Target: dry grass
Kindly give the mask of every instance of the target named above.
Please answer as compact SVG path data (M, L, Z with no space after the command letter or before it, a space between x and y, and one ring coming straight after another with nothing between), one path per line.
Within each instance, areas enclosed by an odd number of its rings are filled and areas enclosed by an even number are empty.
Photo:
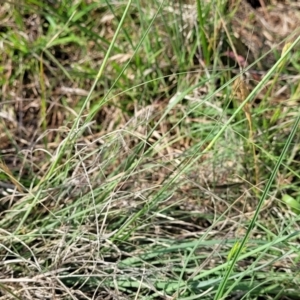
M259 41L263 52L275 47L280 55L282 46L277 44L295 29L298 23L297 1L285 5L288 14L277 13L268 6L253 10L246 16L253 19L246 37L238 9L233 19L222 13L207 12L205 32L209 33L208 46L212 55L212 67L206 66L202 60L195 6L188 1L184 4L167 2L160 8L157 3L149 5L134 1L107 63L104 75L97 83L87 107L81 111L121 19L126 3L78 1L70 7L62 2L44 3L40 1L24 3L6 2L0 7L2 48L1 63L0 144L1 158L0 165L2 186L14 189L11 195L1 195L0 246L2 261L0 267L0 299L191 299L200 295L206 300L214 297L231 260L230 254L246 231L256 211L259 200L298 114L298 77L297 52L265 85L248 108L252 118L251 140L245 115L237 114L234 122L229 125L210 151L205 150L237 108L234 104L230 80L241 69L229 67L231 63L247 62L239 67L245 68L263 54L255 52L244 39ZM242 252L228 285L228 297L255 299L260 296L264 299L297 299L299 252L298 246L299 218L282 203L282 195L287 194L297 197L299 184L298 165L298 134L262 208L246 249ZM272 66L275 54L270 52L259 64L254 64L247 74L251 77L247 85L251 92ZM287 32L258 35L257 26L281 16ZM253 156L260 173L253 176ZM243 42L244 52L236 45L236 41ZM249 141L253 148L244 147ZM78 120L78 128L71 128ZM136 48L144 36L143 44Z

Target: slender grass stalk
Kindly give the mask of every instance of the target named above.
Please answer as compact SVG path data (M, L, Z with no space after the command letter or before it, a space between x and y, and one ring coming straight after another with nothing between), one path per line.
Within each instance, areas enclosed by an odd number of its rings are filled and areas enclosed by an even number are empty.
M231 123L243 108L258 92L266 83L275 72L289 54L294 47L298 44L300 40L300 35L290 46L278 61L274 65L259 83L252 91L248 96L235 111L234 113L228 120L206 148L203 152L203 154L207 153L213 146L215 143L225 131L230 123Z
M128 0L128 2L122 16L112 40L107 51L102 64L98 72L91 88L81 108L67 137L62 144L56 158L49 169L48 173L44 177L43 181L47 181L47 180L52 174L63 155L67 146L70 146L70 142L75 139L78 135L79 131L79 125L82 115L92 96L94 90L102 75L110 55L115 44L120 31L122 30L122 26L128 13L130 7L133 0Z
M40 61L40 77L41 95L41 106L40 115L42 127L44 132L45 132L47 128L46 109L47 111L46 97L46 93L44 75L43 61L43 57L41 54ZM46 150L47 148L47 144L48 144L46 135L43 139Z
M289 136L287 140L280 156L272 172L265 188L262 195L250 224L244 237L240 243L238 248L236 249L235 254L229 267L225 274L225 275L222 281L214 298L215 300L222 299L224 291L226 287L227 282L236 262L242 251L245 247L248 239L258 217L261 208L264 202L268 195L270 189L273 183L275 177L281 164L287 153L289 147L295 135L298 130L298 128L300 121L300 113L296 120Z
M204 22L202 7L201 0L198 0L196 1L197 5L197 13L199 25L198 27L200 36L201 48L206 65L209 65L210 61L210 53L207 38L205 32L205 20Z
M108 50L107 51L102 64L97 74L93 84L84 102L76 119L75 120L70 132L66 138L61 144L61 146L58 151L56 156L48 171L44 176L42 180L40 181L38 186L43 186L48 180L52 175L63 156L67 147L69 147L75 139L80 133L79 126L80 121L85 108L90 101L91 98L96 86L102 75L110 55L123 24L126 16L127 16L132 0L128 0L128 2L121 19L119 23ZM28 207L22 219L18 225L16 232L18 232L23 225L26 220L31 212L31 211L36 204L38 200L41 193L41 189L40 188L34 198L34 199Z

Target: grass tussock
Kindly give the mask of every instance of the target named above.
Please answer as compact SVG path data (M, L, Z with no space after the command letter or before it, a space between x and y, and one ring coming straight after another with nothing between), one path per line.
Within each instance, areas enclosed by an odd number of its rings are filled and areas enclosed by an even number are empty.
M4 2L0 7L1 25L0 90L0 213L0 299L257 299L299 299L299 137L299 36L296 25L300 20L298 1L286 1L284 14L278 10L284 4L273 1L110 1L35 1ZM281 30L274 30L275 18L280 26Z

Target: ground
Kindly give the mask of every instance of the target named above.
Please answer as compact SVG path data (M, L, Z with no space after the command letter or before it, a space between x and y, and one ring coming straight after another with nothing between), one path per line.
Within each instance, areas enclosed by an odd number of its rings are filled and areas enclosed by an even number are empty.
M142 1L36 1L4 2L0 8L1 59L0 142L0 226L1 230L0 299L264 299L299 299L299 214L300 208L299 181L299 36L300 6L297 1Z

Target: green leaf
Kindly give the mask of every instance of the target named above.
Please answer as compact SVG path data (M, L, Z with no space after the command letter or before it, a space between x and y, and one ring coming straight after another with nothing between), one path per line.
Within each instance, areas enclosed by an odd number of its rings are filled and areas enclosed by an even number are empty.
M288 205L291 209L292 211L298 215L300 214L300 205L299 201L298 201L294 198L289 195L285 194L282 199L284 203Z

